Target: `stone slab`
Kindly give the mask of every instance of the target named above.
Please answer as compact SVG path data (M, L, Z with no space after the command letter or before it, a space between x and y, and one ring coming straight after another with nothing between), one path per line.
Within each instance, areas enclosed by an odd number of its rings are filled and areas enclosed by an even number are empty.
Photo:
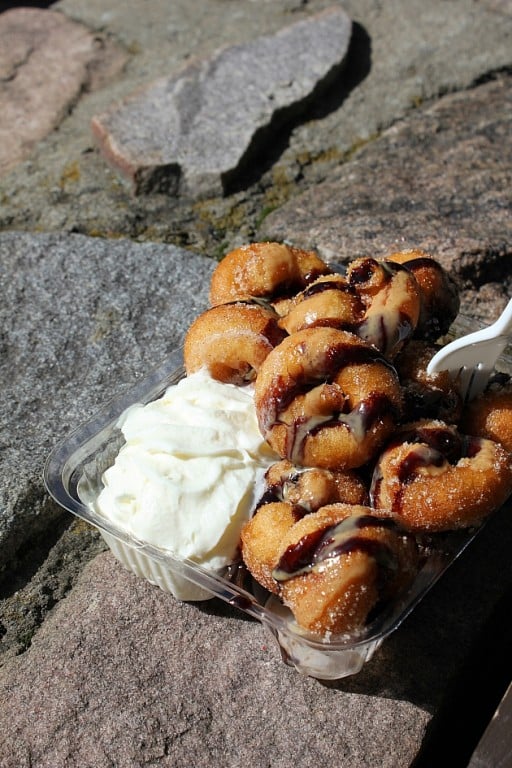
M0 571L10 563L23 542L48 526L59 511L44 491L41 472L47 455L58 440L94 413L100 405L158 364L168 352L179 345L191 320L206 306L208 285L213 262L182 249L160 244L139 244L124 240L109 241L77 235L33 235L25 233L0 233L0 282L3 291L0 306L0 376L2 383L0 395Z
M306 19L332 4L331 0L267 0L263 5L252 0L237 0L236 4L214 0L178 1L156 0L143 4L136 0L111 0L107 9L101 0L60 0L51 7L120 42L130 56L121 76L110 82L108 87L84 93L59 128L36 146L29 159L0 181L0 229L61 230L173 242L207 254L216 253L227 242L232 248L253 237L262 215L311 185L321 182L328 171L364 142L375 139L386 127L412 111L416 106L443 93L468 88L478 77L511 64L510 40L512 18L489 9L483 1L459 0L456 7L444 0L387 0L386 4L367 0L345 0L341 5L354 23L341 90L334 87L268 147L268 156L254 170L256 179L239 193L200 207L166 195L142 195L134 199L127 184L121 183L119 174L109 168L96 151L89 127L91 118L139 87L183 68L193 57L210 58L219 47L246 43L257 35L272 35L295 19Z
M505 74L462 93L447 95L432 105L418 110L389 129L378 139L359 150L350 161L333 170L324 181L267 216L257 234L258 238L287 239L298 245L315 248L325 257L346 261L362 255L382 256L395 250L418 247L428 250L458 277L462 288L486 286L480 298L482 308L475 306L476 294L469 291L465 296L465 311L484 317L498 314L512 288L512 274L509 263L512 244L512 136L510 119L512 106L512 78Z
M38 768L160 765L165 766L271 766L282 768L340 764L347 768L399 768L409 766L430 716L406 700L328 686L301 676L283 665L261 626L208 605L181 604L123 570L109 554L102 554L85 569L77 587L42 628L24 655L0 668L0 767L5 768ZM399 742L392 743L397 733L402 734Z
M118 46L58 12L34 8L14 8L0 14L0 113L2 117L0 124L0 176L28 156L38 142L57 126L71 109L83 90L96 87L120 71L127 57Z
M512 15L512 0L483 0L481 1L491 9L499 13L504 14Z
M342 9L335 7L285 27L272 36L260 37L246 43L226 48L210 58L194 61L183 70L148 86L106 112L93 118L92 129L104 156L132 182L135 193L164 192L169 194L192 193L196 196L220 194L228 187L241 165L249 163L248 152L254 153L272 139L272 131L298 111L323 87L338 74L347 52L352 24Z
M505 588L512 583L512 566L509 555L512 538L510 508L497 513L475 541L394 634L390 636L357 676L326 684L303 676L282 663L278 650L261 625L217 600L185 605L126 571L108 552L98 555L84 570L76 586L46 620L23 655L8 659L0 670L0 768L30 768L136 766L154 763L179 768L191 765L260 768L263 764L282 768L340 764L347 768L408 768L422 752L422 746L446 705L450 704L449 723L471 721L479 707L480 681L489 671L489 660L504 664L509 652L510 632L493 633L486 646L492 657L472 655ZM457 740L457 754L462 763L477 734L464 732Z
M510 760L510 748L509 744L512 722L512 683L507 690L483 736L471 758L468 768L506 768Z

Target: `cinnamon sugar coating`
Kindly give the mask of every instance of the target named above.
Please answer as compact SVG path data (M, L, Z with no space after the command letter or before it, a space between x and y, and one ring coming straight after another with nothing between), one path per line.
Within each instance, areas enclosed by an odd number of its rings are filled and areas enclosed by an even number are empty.
M279 456L301 465L340 469L351 469L361 466L371 459L393 431L401 405L401 391L396 371L376 350L353 334L331 328L314 328L297 332L286 338L268 355L261 367L255 383L255 406L262 434Z
M316 253L284 244L272 242L263 242L245 245L230 252L221 260L212 275L209 298L212 306L238 300L257 297L275 301L292 296L318 277L331 271Z
M380 455L374 471L371 492L371 504L377 511L392 512L408 530L419 532L433 532L448 531L476 526L503 504L512 491L512 456L499 444L490 440L461 434L455 426L432 420L422 420L403 429Z
M269 353L284 338L284 333L277 324L277 317L271 309L255 304L238 302L233 304L219 305L204 312L192 323L185 337L184 350L184 361L187 374L193 373L204 367L214 379L227 383L242 385L253 381L262 363Z

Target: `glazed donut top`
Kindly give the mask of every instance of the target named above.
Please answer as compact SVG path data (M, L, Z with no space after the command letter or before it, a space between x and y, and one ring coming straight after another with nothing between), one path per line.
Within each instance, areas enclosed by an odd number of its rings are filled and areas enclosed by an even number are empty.
M378 517L369 513L369 510L359 507L354 507L354 512L338 523L317 529L305 536L285 550L272 573L273 578L280 583L303 574L320 571L327 560L349 554L356 551L363 552L376 560L379 565L392 570L395 566L395 558L389 546L383 542L370 538L366 538L360 533L369 528L386 528L399 531L397 523L390 517Z
M318 328L302 331L287 337L276 350L280 353L289 347L297 370L285 377L278 374L272 377L272 387L262 388L262 380L256 382L256 396L258 416L263 435L279 420L279 415L287 408L297 395L303 394L319 384L332 382L340 371L348 366L375 363L381 364L394 373L394 368L380 352L348 332ZM358 438L362 439L367 430L380 413L392 406L387 396L380 396L377 385L373 394L359 403L357 409L347 410L350 405L348 401L340 407L336 415L338 420L346 423ZM317 414L320 423L333 418L332 414ZM309 341L315 342L315 348L308 351L307 346ZM303 354L304 361L297 357L296 352Z
M356 504L365 504L368 500L367 490L361 479L354 473L347 471L333 471L321 468L297 466L285 459L272 465L267 471L265 477L266 489L256 507L273 502L286 502L295 507L298 515L303 516L331 503L340 502Z
M398 436L386 448L387 452L398 446L408 444L409 448L400 461L394 463L398 488L391 511L397 511L401 505L401 488L408 486L418 474L433 476L443 473L449 465L455 465L462 459L472 459L478 456L481 465L492 464L492 459L485 450L488 442L480 438L461 434L455 426L439 421L429 421L425 420L411 425L399 432ZM382 476L377 465L374 473L370 490L370 497L373 505L379 493Z
M217 266L211 278L209 299L212 306L251 297L261 297L270 300L292 295L321 275L329 273L331 269L312 251L307 251L296 247L274 242L263 242L242 246L228 253Z
M374 345L387 356L392 357L401 349L405 341L411 337L417 326L420 310L420 294L416 280L409 270L397 263L385 260L381 261L368 257L354 260L348 267L347 278L350 286L356 290L367 306L364 316L354 330L360 337Z
M378 261L372 258L360 258L349 264L346 277L336 274L319 277L293 299L287 313L279 323L290 333L310 327L328 326L353 332L392 359L412 335L417 325L420 309L419 288L413 275L404 267L394 262Z
M421 304L420 315L416 331L418 338L434 341L447 332L451 324L457 315L460 307L460 298L456 283L442 265L427 253L419 249L393 253L387 257L389 261L404 265L414 276L420 288Z

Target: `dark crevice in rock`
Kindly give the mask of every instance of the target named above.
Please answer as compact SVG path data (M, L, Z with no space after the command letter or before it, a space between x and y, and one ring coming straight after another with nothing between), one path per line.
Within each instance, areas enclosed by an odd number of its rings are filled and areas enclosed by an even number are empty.
M354 22L348 51L344 61L329 72L316 86L306 99L297 104L276 111L268 125L256 131L247 150L236 168L222 175L223 192L225 196L233 195L256 184L265 173L269 171L288 147L290 136L294 129L307 121L325 118L332 112L340 108L352 90L366 78L371 68L371 39L362 25Z
M11 1L5 0L0 8L0 14L8 10L21 7L26 8L26 7L47 9L48 8L55 4L56 0L25 0Z
M38 536L25 543L16 570L10 578L5 578L0 590L0 658L4 655L20 654L29 648L33 637L49 613L71 590L86 563L106 547L96 529L64 513L47 532L45 536Z
M13 530L11 548L5 543L5 551L11 551L11 556L5 564L5 569L0 580L0 600L8 597L26 585L32 578L47 557L50 550L71 522L69 515L64 513L55 506L55 511L51 520L45 515L45 525L41 524L36 530L33 524L31 534L19 543L19 532Z
M512 254L508 244L504 242L502 244L491 247L478 253L472 252L462 254L454 265L461 282L467 287L471 287L477 290L488 283L497 282L508 286L512 281L511 264Z
M411 768L428 768L435 765L447 765L447 744L457 744L456 754L450 753L450 768L465 768L484 731L510 682L512 674L512 662L510 654L512 639L512 625L503 623L503 617L509 615L512 608L512 589L508 589L495 608L490 619L477 639L459 676L450 687L442 706L428 729L422 746Z
M137 195L160 194L164 194L173 197L179 194L180 187L180 183L182 172L179 163L171 163L150 168L142 168L137 170L134 176L134 188Z
M473 88L498 79L503 76L512 76L512 65L507 65L509 66L500 67L489 71L481 75L474 80L470 87Z

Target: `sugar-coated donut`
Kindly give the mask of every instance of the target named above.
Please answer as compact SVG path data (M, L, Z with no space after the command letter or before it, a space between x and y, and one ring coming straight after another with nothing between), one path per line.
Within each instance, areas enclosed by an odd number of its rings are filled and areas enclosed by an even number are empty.
M437 345L412 339L396 357L393 362L398 374L404 392L403 421L416 421L423 418L436 418L449 423L457 423L460 418L462 410L462 398L456 382L452 378L447 370L431 374L426 371L430 361L439 348Z
M291 299L287 312L280 321L280 325L290 334L303 329L324 326L332 327L346 330L353 330L365 313L365 306L355 290L348 283L345 277L339 274L333 274L319 277L311 283L301 292Z
M401 389L395 369L376 349L351 333L331 328L320 327L297 332L287 337L271 351L260 367L255 384L255 403L260 429L264 437L281 458L286 458L295 464L333 469L353 469L361 466L374 456L393 430L401 405Z
M288 245L274 242L263 242L245 245L230 252L219 262L211 278L209 299L211 306L255 297L275 301L295 294L316 278L331 271L316 253Z
M391 518L378 518L369 507L341 504L334 504L322 508L291 525L282 538L280 545L281 553L271 576L278 582L280 598L291 610L300 626L314 633L338 633L360 631L372 616L412 582L418 567L417 546L412 536L407 535Z
M347 279L349 284L358 294L366 305L366 311L354 332L362 338L375 346L387 356L391 358L401 349L406 341L413 335L418 322L420 310L420 296L418 284L411 272L400 265L386 260L379 261L369 257L357 259L350 263L347 269Z
M287 312L280 323L290 334L306 328L325 326L351 331L376 347L386 356L392 358L412 335L418 321L420 309L419 289L415 279L409 271L399 265L369 258L360 258L349 264L346 277L336 274L321 277L311 283L290 302Z
M303 467L294 465L286 459L272 465L267 471L265 477L265 489L261 503L267 503L277 501L287 502L298 508L302 514L310 513L325 505L338 502L342 502L354 504L368 504L368 491L362 480L352 471L340 471L324 469L316 467Z
M301 518L302 514L299 508L287 502L270 502L259 507L254 515L243 527L241 533L241 552L243 560L253 577L270 592L277 594L279 590L278 582L273 578L272 573L279 559L281 542L288 530Z
M483 393L466 404L461 419L461 429L470 434L494 440L504 446L507 451L512 452L512 381L507 377L503 377L498 374L492 378L487 388Z
M512 491L512 463L510 454L499 444L490 440L461 434L455 426L434 420L424 420L407 426L380 455L374 471L371 489L371 502L374 509L393 513L408 530L416 532L440 532L471 527L479 524L492 512L501 506Z
M415 334L419 338L428 341L434 341L446 333L456 317L460 307L460 299L457 285L449 273L444 269L440 263L423 250L413 249L394 253L386 257L387 261L395 262L403 265L412 272L420 288L421 302L420 315Z
M253 380L263 361L271 350L281 341L286 333L277 325L277 317L273 309L256 304L238 302L231 304L221 305L209 309L196 318L189 328L184 341L184 358L185 368L188 375L204 367L214 379L227 383L242 385Z

